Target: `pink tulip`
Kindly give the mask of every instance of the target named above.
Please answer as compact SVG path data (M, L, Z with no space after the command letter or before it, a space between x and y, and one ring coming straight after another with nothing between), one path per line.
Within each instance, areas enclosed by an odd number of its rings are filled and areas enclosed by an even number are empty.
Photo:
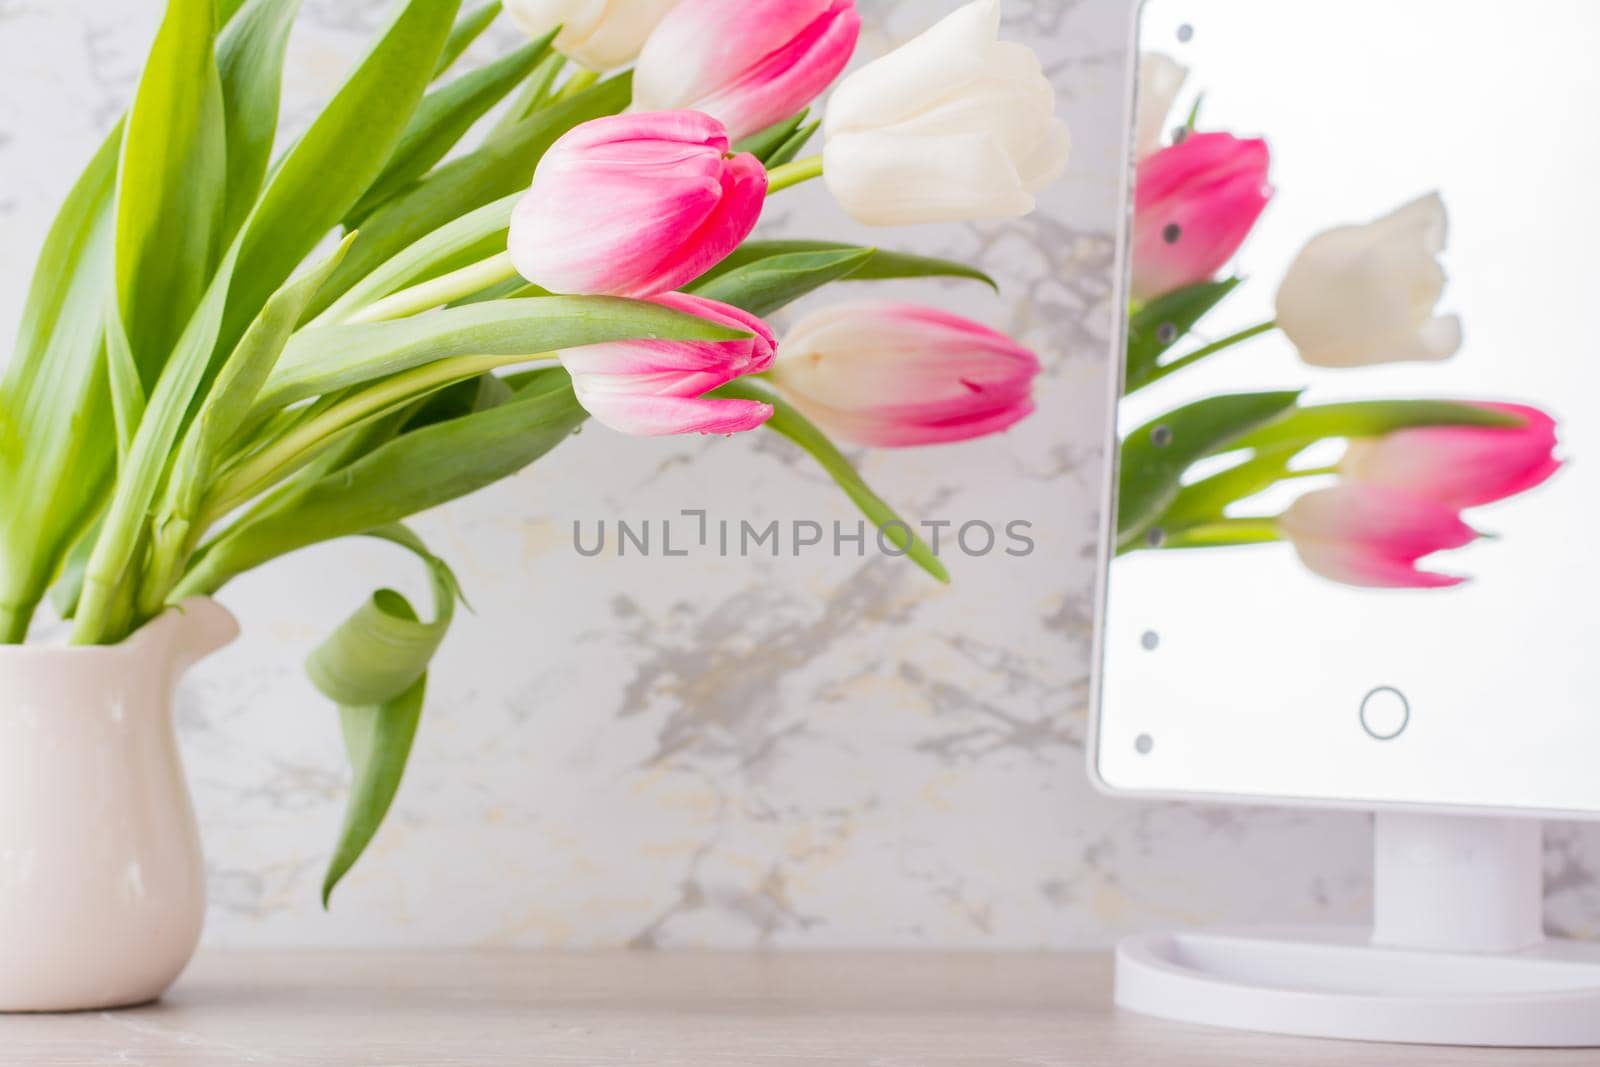
M1281 531L1292 542L1306 568L1321 576L1347 585L1384 588L1439 588L1460 584L1465 578L1420 570L1416 561L1432 553L1462 547L1474 541L1478 534L1464 523L1453 508L1394 489L1348 483L1302 495L1277 522Z
M1002 431L1032 413L1031 386L1041 367L1035 355L1006 336L971 321L935 309L911 304L869 302L831 307L802 320L785 340L771 374L778 387L820 428L844 440L878 447L904 447L966 440Z
M1401 430L1379 438L1352 442L1343 462L1341 471L1353 481L1407 492L1455 509L1484 505L1530 490L1551 477L1562 463L1552 455L1557 444L1555 420L1539 409L1513 404L1481 404L1483 408L1516 416L1524 420L1519 427L1443 426Z
M748 236L759 218L768 183L762 165L749 153L729 157L729 136L719 122L700 112L674 111L605 117L581 125L560 138L541 159L531 187L513 213L508 247L517 270L529 281L554 293L645 297L674 290L721 261Z
M797 114L825 89L847 65L855 48L861 23L852 0L681 0L654 30L638 60L633 83L635 106L645 110L680 108L704 111L725 123L733 140L742 139Z
M705 399L704 395L743 375L763 372L772 364L776 345L773 333L761 319L729 305L687 294L673 293L650 298L653 303L755 335L747 339L713 342L644 340L599 344L563 351L559 358L571 375L578 400L600 423L629 435L648 436L695 433L728 434L759 428L774 412L770 405L737 399Z
M1273 194L1268 182L1269 150L1265 140L1242 140L1225 133L1192 134L1144 159L1138 166L1133 231L1133 296L1144 300L1211 279L1238 251Z

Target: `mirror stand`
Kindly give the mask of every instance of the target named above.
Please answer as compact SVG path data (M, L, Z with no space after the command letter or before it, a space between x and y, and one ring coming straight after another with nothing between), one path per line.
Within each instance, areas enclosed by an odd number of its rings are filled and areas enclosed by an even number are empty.
M1372 929L1331 927L1142 935L1125 939L1117 948L1116 1000L1120 1006L1144 1014L1206 1025L1304 1036L1432 1044L1513 1047L1600 1047L1600 944L1545 939L1542 930L1542 825L1536 820L1379 812L1375 827L1374 923Z

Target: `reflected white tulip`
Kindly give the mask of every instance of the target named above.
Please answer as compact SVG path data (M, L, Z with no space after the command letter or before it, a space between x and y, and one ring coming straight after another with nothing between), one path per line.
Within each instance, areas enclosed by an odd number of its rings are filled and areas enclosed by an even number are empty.
M1372 223L1330 230L1312 239L1290 266L1277 294L1277 322L1308 364L1335 369L1393 362L1444 360L1457 353L1462 343L1462 329L1458 316L1434 314L1447 280L1438 258L1445 246L1448 228L1446 209L1440 196L1433 192Z

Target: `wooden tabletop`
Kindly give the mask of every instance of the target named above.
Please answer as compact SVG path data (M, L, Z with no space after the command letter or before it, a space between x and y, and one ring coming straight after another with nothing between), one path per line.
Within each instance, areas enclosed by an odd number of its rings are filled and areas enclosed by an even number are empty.
M646 1064L661 1067L775 1067L782 1065L1094 1067L1248 1067L1252 1065L1417 1065L1596 1064L1596 1053L1475 1051L1283 1039L1171 1024L1117 1012L1109 1001L1110 960L1090 954L737 953L329 952L202 954L175 990L160 1003L122 1012L0 1017L0 1063L46 1067L69 1064L184 1065L284 1064L437 1067Z

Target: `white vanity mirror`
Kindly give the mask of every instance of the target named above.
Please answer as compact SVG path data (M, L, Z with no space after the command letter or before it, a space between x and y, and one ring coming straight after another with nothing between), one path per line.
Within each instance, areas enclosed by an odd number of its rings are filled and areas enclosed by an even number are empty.
M1380 810L1376 931L1332 936L1333 942L1540 956L1537 818L1600 814L1600 614L1591 606L1600 578L1592 532L1600 504L1600 347L1594 335L1600 139L1589 119L1600 96L1600 6L1576 0L1352 0L1329 6L1262 0L1147 0L1136 19L1137 86L1129 86L1129 221L1122 236L1125 372L1108 399L1116 411L1091 774L1120 795L1306 804ZM1351 1010L1346 989L1294 952L1248 963L1220 949L1220 977L1338 993L1320 1020L1206 1003L1207 988L1175 986L1132 1005L1160 1012L1162 996L1189 997L1191 1018L1307 1033L1489 1043L1589 1043L1600 1029L1529 1032L1490 1018L1508 982L1524 992L1552 987L1596 1017L1600 970L1462 979L1477 1001L1397 1015L1388 1024ZM1452 931L1418 929L1450 908L1436 898L1463 881L1494 884ZM1404 995L1426 998L1441 974L1426 957L1354 965L1416 976ZM1194 965L1217 946L1192 942L1151 949L1145 980L1181 955ZM1412 863L1429 851L1449 853L1446 864ZM1124 1002L1151 992L1130 976Z

